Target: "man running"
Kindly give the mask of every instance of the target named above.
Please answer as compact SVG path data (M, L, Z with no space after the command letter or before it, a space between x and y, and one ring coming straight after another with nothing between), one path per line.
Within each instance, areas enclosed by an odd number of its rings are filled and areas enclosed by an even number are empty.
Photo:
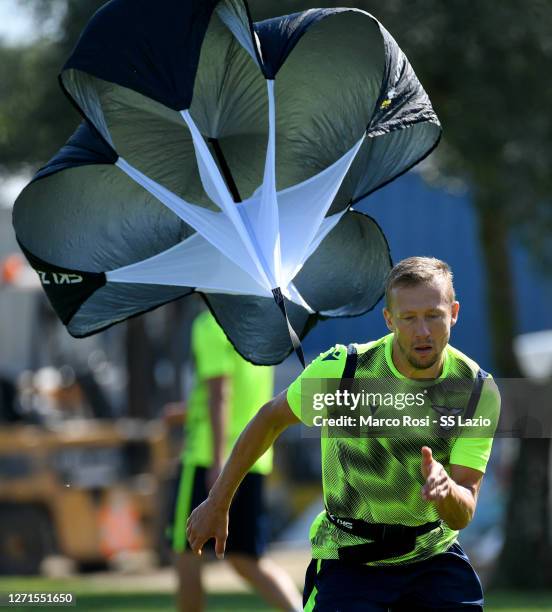
M310 532L313 559L307 571L304 595L304 610L349 612L398 610L459 609L482 610L483 596L480 581L457 541L458 531L471 522L492 444L492 433L478 438L451 425L455 418L472 423L487 419L496 426L501 400L491 376L481 370L475 362L448 344L451 328L458 320L459 304L455 298L451 270L446 263L433 258L415 257L400 261L391 272L386 283L386 305L382 313L391 334L373 342L345 347L339 345L315 359L288 389L263 406L240 436L228 461L208 497L190 516L187 533L191 549L199 555L206 540L215 538L217 555L224 554L228 525L228 512L235 489L249 468L285 428L300 421L314 426L313 405L308 396L309 382L342 378L343 389L355 389L374 381L401 400L401 404L371 404L368 415L386 422L403 415L419 418L424 427L401 430L401 435L371 436L354 427L340 434L326 430L322 438L322 462L325 509L316 517ZM406 390L423 399L405 405Z

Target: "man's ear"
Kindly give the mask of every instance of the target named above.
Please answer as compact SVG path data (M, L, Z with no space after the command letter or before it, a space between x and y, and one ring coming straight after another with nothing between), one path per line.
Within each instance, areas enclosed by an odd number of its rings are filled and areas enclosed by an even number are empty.
M389 330L393 332L394 330L394 326L391 311L386 307L382 309L383 316L386 324L386 325Z
M455 325L458 319L460 305L458 301L454 301L451 305L451 326Z

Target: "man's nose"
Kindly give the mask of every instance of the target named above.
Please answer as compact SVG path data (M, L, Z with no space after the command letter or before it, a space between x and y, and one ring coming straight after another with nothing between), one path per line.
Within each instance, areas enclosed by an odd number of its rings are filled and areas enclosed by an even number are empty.
M415 331L416 335L416 336L425 338L426 337L430 335L430 332L429 327L427 321L426 322L424 318L419 318L416 323Z

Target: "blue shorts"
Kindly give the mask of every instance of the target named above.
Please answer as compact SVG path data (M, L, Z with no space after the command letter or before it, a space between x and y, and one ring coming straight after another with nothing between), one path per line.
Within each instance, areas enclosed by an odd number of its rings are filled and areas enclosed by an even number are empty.
M240 485L234 497L229 514L229 534L226 545L226 553L240 553L255 558L261 557L265 551L267 539L267 517L263 500L264 476L257 473L248 473ZM192 510L202 503L207 497L206 476L207 468L191 465L184 465L173 484L172 511L167 531L174 552L183 552L189 550L185 532L187 520ZM214 551L214 540L210 540L204 547L205 551Z
M307 570L303 600L305 612L406 612L430 610L462 610L483 611L483 595L481 583L467 556L459 544L455 543L446 552L438 554L428 559L410 564L391 567L378 567L347 563L337 560L313 560Z

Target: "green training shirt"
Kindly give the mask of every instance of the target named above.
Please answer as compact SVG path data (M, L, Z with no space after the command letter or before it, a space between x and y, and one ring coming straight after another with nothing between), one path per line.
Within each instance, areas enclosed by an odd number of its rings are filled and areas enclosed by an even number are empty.
M272 399L273 389L273 368L266 366L255 366L241 357L235 350L209 311L204 311L194 321L192 326L191 345L195 366L195 383L187 403L187 415L185 425L185 447L183 453L183 462L208 468L212 463L212 437L208 399L208 390L207 381L212 378L227 376L230 384L228 402L226 457L228 456L235 442L247 424L263 404ZM251 472L269 474L272 468L272 449L270 448L252 467Z
M396 368L392 360L392 333L374 342L357 346L358 359L353 390L369 389L372 384L393 393L393 397L403 400L407 391L421 400L412 405L384 403L369 405L361 413L376 418L425 418L428 425L385 430L387 434L377 437L362 436L362 427L337 429L321 426L321 445L324 501L327 509L338 517L360 519L370 523L400 524L414 526L438 520L439 516L433 503L424 501L421 496L421 489L425 481L421 473L421 447L425 445L432 449L433 457L449 471L452 463L484 472L489 458L500 407L500 396L491 375L485 377L473 419L489 418L492 424L480 438L473 427L468 435L459 434L456 429L443 435L440 419L443 407L465 406L479 368L477 364L459 351L447 344L442 373L436 380L420 381L406 378ZM350 407L313 409L313 389L323 390L324 379L341 379L346 361L347 347L337 345L314 360L288 388L287 399L294 414L307 426L320 425L320 418L342 414L358 417L361 410L352 411ZM313 558L337 559L339 547L360 544L368 541L341 530L330 522L323 510L311 525L310 535ZM458 533L443 522L440 527L417 538L415 550L402 556L371 562L370 565L392 565L422 560L444 551L457 539ZM458 394L459 380L467 392Z

